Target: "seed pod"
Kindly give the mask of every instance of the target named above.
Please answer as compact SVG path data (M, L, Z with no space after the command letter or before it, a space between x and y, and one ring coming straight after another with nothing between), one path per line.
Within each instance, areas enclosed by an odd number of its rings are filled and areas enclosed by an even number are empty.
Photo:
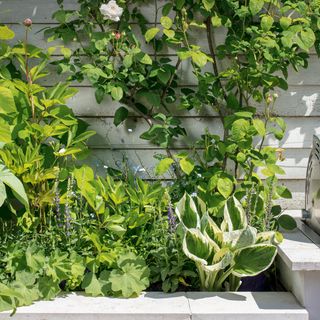
M30 18L26 18L23 23L26 27L28 27L32 26L32 20Z

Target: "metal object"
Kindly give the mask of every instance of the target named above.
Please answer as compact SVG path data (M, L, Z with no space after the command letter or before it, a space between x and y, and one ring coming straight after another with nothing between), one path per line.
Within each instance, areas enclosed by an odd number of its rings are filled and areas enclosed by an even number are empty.
M320 235L320 139L316 136L314 136L313 141L313 146L310 154L307 171L305 190L305 210L304 215L306 223L314 230Z

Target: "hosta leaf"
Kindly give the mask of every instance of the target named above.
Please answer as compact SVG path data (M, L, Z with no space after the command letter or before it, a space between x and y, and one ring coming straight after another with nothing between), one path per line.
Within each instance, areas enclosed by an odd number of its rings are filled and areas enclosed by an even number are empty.
M210 272L216 272L224 269L228 267L231 263L233 259L233 255L228 248L224 248L224 249L218 251L214 256L213 260L214 264L205 266L203 267L205 271Z
M175 210L178 217L181 223L187 228L196 228L200 226L200 218L198 213L197 208L192 198L189 194L185 193L181 200L178 203Z
M232 249L238 249L250 246L256 243L257 231L254 227L249 226L241 232L239 237L238 238L232 245Z
M2 206L7 197L6 188L3 182L1 180L0 183L0 207Z
M246 228L247 224L247 220L245 212L239 201L234 197L233 197L229 199L228 198L224 211L224 216L228 229L228 231L239 230Z
M212 248L207 238L201 233L199 229L188 229L185 234L183 242L183 250L187 257L194 261L203 265L208 265L208 261L207 260L212 254Z
M215 249L217 249L216 247L221 245L223 241L223 234L221 230L213 220L207 213L201 220L201 224L203 220L206 220L206 224L204 228L204 235L208 237L210 239L216 244L214 245Z
M272 264L277 253L277 249L276 246L265 244L257 244L259 245L254 245L243 249L236 253L234 260L235 265L232 273L239 277L250 276L254 276L268 269Z

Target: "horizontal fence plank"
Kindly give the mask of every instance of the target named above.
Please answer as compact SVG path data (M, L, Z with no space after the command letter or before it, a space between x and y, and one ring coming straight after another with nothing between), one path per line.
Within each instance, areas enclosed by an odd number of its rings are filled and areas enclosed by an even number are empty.
M112 118L104 118L85 118L91 128L97 132L96 136L90 140L91 146L107 147L119 149L128 148L154 148L154 146L146 141L139 138L140 135L148 129L148 125L142 118L130 118L124 123L115 128ZM312 139L314 134L320 134L320 117L307 118L302 117L300 118L284 118L287 124L287 131L284 139L280 142L272 137L267 137L265 144L276 147L280 147L288 149L305 148L310 148L312 145ZM218 134L222 134L222 128L220 120L215 118L196 117L198 118L181 118L182 126L186 128L188 133L188 137L183 137L173 145L176 147L192 146L197 139L208 129L211 133Z
M279 97L276 102L274 111L278 116L297 117L305 116L309 117L320 116L320 85L318 86L307 86L303 87L297 86L291 86L288 91L279 91ZM123 104L112 100L110 96L105 97L101 104L98 104L95 99L93 88L85 87L80 87L77 95L70 99L68 103L77 115L82 116L90 116L113 117L116 110ZM191 117L198 116L217 116L217 112L211 107L205 107L199 112L192 110L190 111L179 109L179 102L167 105L174 116L187 116ZM259 113L262 113L264 109L264 104L262 103L257 106ZM164 110L159 109L159 112L164 112ZM130 114L134 115L136 113L133 112Z
M153 179L162 178L155 175L154 170L158 162L159 156L167 157L168 156L165 150L127 150L93 149L91 154L86 163L90 163L97 172L104 173L107 167L115 167L121 169L126 165L133 172L146 179ZM284 151L285 160L277 163L285 170L285 175L278 175L279 180L303 180L306 176L306 170L310 149L288 149ZM174 173L170 171L162 177L167 178L174 178ZM175 154L183 150L171 150L171 154ZM198 150L199 154L201 155L202 151Z
M320 60L315 56L311 56L309 63L309 69L302 69L298 72L291 71L287 80L289 85L300 86L318 86L320 83ZM190 61L185 60L181 63L179 69L176 71L179 78L178 84L182 86L192 86L197 85L198 82L196 76L194 75L194 71ZM52 76L42 79L41 83L47 86L51 86L57 82L63 80L68 76L67 74L59 75L56 72L56 68L52 66L51 69L51 74ZM86 86L90 86L90 83L88 81L84 81L81 83L74 83L74 85L81 87ZM203 73L206 72L212 72L212 66L208 63L203 69ZM175 65L177 61L177 57L170 57L172 65ZM224 64L223 60L221 63Z
M22 0L2 0L0 3L0 19L2 23L15 23L23 21L25 18L29 17L33 19L34 23L43 24L48 23L46 24L56 23L56 20L52 18L52 14L59 9L56 0L29 0L23 1L23 6L21 9ZM155 14L155 8L154 1L148 1L141 6L137 5L132 6L131 8L138 7L141 12L146 18L150 22L154 22L156 17ZM77 0L64 0L64 5L65 9L70 10L77 10L79 7ZM157 5L159 9L168 1L165 0L158 0ZM157 20L158 22L161 16L161 11L158 11L158 16Z

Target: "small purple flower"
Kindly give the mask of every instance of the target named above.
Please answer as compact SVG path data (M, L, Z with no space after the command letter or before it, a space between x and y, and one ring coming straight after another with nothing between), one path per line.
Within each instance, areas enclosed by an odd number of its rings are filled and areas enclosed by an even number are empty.
M176 229L177 225L176 221L176 217L172 209L172 205L173 204L169 203L168 210L168 217L169 229L170 233L174 233Z

